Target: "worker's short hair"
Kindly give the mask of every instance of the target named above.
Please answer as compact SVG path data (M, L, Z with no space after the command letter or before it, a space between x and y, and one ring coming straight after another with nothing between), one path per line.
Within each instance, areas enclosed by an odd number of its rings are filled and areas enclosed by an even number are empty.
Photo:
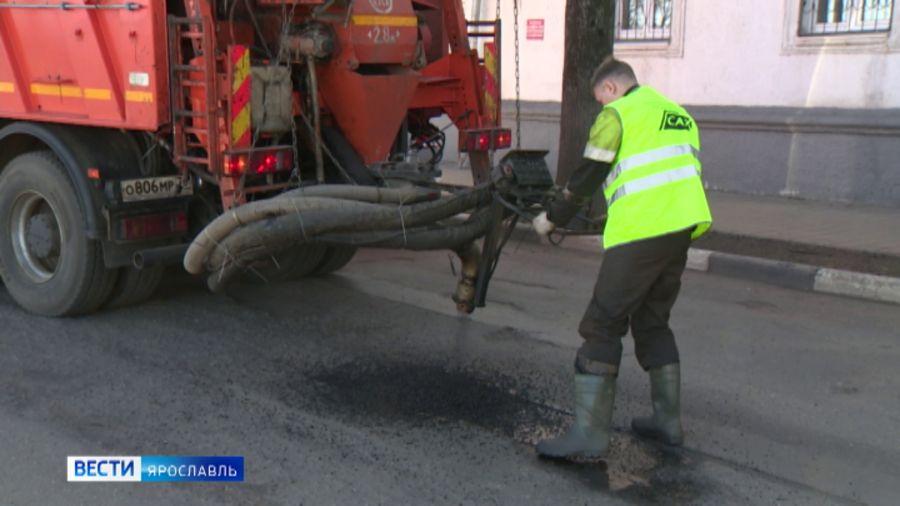
M592 90L604 81L608 79L613 79L625 82L638 82L633 69L629 64L609 56L596 68L592 76L591 83Z

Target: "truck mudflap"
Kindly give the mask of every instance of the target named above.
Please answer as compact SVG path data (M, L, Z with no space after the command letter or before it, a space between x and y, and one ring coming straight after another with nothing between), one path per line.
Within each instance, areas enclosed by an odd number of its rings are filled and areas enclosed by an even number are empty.
M103 243L104 260L107 267L139 266L135 263L135 255L140 252L154 261L140 263L173 263L157 261L155 250L181 245L186 246L189 233L189 205L192 192L189 185L177 191L177 185L165 187L173 183L172 178L163 177L159 178L145 178L119 182L115 180L110 186L119 187L119 191L123 197L127 188L144 187L156 196L151 198L144 193L141 200L126 202L119 200L111 200L104 211L108 226ZM154 188L162 188L155 192ZM173 194L180 195L172 198Z

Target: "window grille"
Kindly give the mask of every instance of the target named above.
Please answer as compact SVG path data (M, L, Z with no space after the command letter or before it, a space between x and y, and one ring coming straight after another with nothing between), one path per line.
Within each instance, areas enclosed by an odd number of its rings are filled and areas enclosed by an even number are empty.
M616 42L670 42L673 4L674 0L616 0Z
M803 36L816 36L840 34L883 32L890 31L894 0L802 0L799 34Z

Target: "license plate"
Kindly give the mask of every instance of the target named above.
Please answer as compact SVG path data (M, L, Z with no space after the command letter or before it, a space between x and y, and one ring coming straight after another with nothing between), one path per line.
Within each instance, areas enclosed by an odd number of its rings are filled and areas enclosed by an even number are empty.
M147 178L122 181L121 185L122 201L128 202L178 197L192 195L193 191L191 182L184 184L183 179L178 176L169 176L167 177Z

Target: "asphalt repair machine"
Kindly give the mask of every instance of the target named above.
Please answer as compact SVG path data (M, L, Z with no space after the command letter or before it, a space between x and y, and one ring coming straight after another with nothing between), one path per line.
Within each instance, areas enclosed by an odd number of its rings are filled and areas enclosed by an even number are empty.
M515 222L547 204L556 194L542 152L514 150L495 163L494 151L511 147L511 131L500 126L500 21L466 22L461 0L0 0L0 260L3 282L14 300L32 313L55 316L76 315L145 301L158 285L166 264L182 263L189 272L205 276L215 292L236 276L259 280L292 279L335 271L347 264L359 247L453 250L463 261L455 301L462 312L484 305L488 283ZM446 115L459 130L459 149L467 154L473 173L473 188L436 184L446 136L431 120Z

